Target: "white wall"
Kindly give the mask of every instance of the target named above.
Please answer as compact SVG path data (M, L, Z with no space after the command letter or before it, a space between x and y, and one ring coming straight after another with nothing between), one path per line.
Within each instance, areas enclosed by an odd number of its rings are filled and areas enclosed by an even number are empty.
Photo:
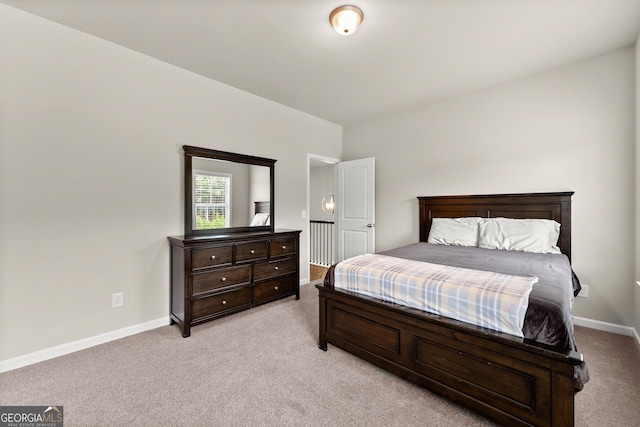
M344 160L370 156L376 156L376 251L418 241L417 196L522 192L575 191L573 202L573 240L572 253L574 269L582 281L590 286L590 298L576 298L575 315L628 326L634 323L633 305L635 177L634 48L627 48L564 68L430 105L418 110L368 121L343 128Z
M276 159L276 227L307 230L307 223L300 214L306 207L307 152L333 157L342 155L341 127L175 67L105 41L0 4L0 210L0 361L50 347L166 317L169 311L169 249L166 237L183 232L181 146L186 144ZM124 308L111 309L111 293L124 292ZM304 261L307 235L305 230L301 244Z
M310 169L310 187L309 200L310 204L309 211L309 217L311 220L324 221L334 221L334 214L327 214L322 208L322 201L325 195L333 193L333 165L328 165L326 166L315 167Z

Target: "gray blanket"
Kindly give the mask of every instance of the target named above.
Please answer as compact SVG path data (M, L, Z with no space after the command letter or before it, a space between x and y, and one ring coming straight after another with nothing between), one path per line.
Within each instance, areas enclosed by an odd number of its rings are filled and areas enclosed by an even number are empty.
M573 300L573 276L571 266L566 255L540 254L467 247L436 245L421 242L380 253L385 255L434 263L521 276L536 276L539 280L534 286L529 298L529 304L525 317L523 332L524 337L540 343L571 350L576 350L573 334L573 320L572 316Z

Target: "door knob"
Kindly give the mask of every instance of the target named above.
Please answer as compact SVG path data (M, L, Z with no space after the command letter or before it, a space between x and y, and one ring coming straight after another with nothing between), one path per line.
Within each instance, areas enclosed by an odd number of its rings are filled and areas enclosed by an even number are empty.
M367 228L373 228L374 226L374 225L370 223L371 224L367 224Z

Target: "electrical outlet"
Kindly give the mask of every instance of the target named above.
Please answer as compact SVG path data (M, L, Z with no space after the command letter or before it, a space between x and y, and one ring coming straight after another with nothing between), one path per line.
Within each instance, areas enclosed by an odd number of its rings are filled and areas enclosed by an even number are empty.
M112 308L120 307L124 305L124 296L123 292L118 292L120 293L116 293L112 294Z
M577 296L579 297L588 298L589 294L589 286L584 284L581 284L581 289L578 295Z

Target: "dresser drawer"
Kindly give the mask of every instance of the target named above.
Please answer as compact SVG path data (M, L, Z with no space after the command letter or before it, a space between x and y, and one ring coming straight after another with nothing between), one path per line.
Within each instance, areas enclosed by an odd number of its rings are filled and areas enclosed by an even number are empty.
M248 265L235 267L222 268L193 275L193 285L192 294L197 294L214 290L220 288L237 284L248 283L251 281L251 267Z
M286 259L284 260L280 260L256 264L254 267L254 281L258 281L261 280L297 272L297 261L294 259Z
M225 311L251 306L251 290L248 286L238 290L195 300L192 303L192 317L195 321L199 318L221 313Z
M227 265L232 263L232 246L228 246L212 247L211 248L195 249L192 252L192 269L197 269L209 267Z
M241 243L236 245L236 251L235 258L236 262L240 262L251 261L255 260L266 259L267 255L267 241L253 241L255 242Z
M295 254L297 250L297 238L286 238L284 239L275 239L270 241L270 257L276 257Z
M271 300L276 299L281 296L290 295L294 293L296 288L297 276L293 275L288 277L272 280L255 285L254 290L254 304L257 304Z

